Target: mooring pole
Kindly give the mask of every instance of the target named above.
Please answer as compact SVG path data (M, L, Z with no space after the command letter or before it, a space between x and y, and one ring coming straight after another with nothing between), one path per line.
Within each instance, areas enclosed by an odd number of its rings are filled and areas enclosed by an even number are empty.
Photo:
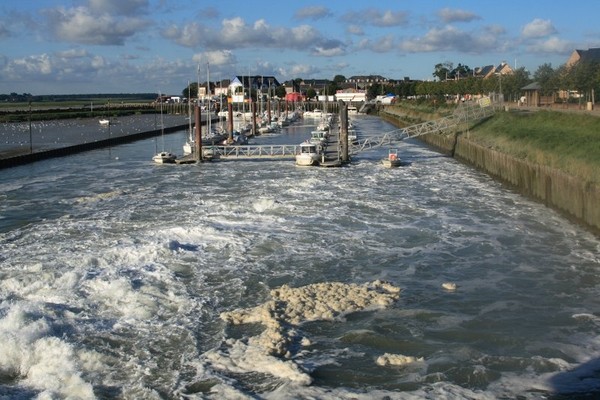
M347 105L341 100L337 103L339 104L340 124L340 136L339 140L341 155L341 162L345 163L349 162L349 154L348 147L349 149L348 138L348 114Z
M201 125L201 113L200 108L196 103L195 110L195 156L197 163L203 160L202 153L202 148Z
M228 129L228 142L231 143L233 142L233 107L232 103L231 103L228 98L228 105L227 103L228 111L227 123Z
M256 111L256 104L255 102L251 102L251 106L252 120L252 130L253 136L256 136L257 134L257 130Z

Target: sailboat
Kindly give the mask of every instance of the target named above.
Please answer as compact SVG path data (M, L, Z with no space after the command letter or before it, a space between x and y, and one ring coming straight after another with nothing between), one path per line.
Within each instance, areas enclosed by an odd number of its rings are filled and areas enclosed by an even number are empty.
M164 132L163 109L162 95L159 92L159 98L161 98L160 109L161 136L163 150L155 154L152 159L156 163L160 164L171 163L175 163L176 156L170 152L164 150Z
M106 126L110 125L110 102L109 100L108 107L108 118L104 117L99 120L99 124L102 126Z
M188 138L183 147L183 154L184 156L192 154L195 147L195 143L194 132L192 127L191 98L191 91L190 84L188 81L188 117L189 121L188 134Z

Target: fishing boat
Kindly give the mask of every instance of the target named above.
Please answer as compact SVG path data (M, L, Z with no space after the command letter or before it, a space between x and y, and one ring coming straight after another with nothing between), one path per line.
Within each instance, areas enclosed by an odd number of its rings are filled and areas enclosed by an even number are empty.
M401 161L398 156L398 150L396 149L390 149L388 155L388 157L382 159L382 163L386 168L390 168L397 167L401 165Z
M311 137L309 141L314 144L316 144L325 145L329 136L329 135L327 131L319 130L313 130L315 131L311 131Z
M317 165L321 157L322 153L320 145L308 141L300 144L300 152L296 156L296 165L301 166L310 166Z

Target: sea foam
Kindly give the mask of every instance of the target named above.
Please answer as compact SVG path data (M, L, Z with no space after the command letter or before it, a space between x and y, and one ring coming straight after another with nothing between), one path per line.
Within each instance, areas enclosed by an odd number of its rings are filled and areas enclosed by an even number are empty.
M303 336L299 329L302 324L311 321L324 321L343 320L344 316L350 313L388 307L399 298L400 288L384 281L376 281L362 285L333 282L318 283L298 288L292 288L286 285L270 291L271 300L253 308L235 310L221 314L221 318L227 322L235 325L239 324L260 323L265 328L260 335L244 339L228 339L217 349L208 353L207 358L216 369L222 369L238 373L251 371L265 373L303 385L309 385L312 381L311 377L292 361L298 348L310 345L312 340Z

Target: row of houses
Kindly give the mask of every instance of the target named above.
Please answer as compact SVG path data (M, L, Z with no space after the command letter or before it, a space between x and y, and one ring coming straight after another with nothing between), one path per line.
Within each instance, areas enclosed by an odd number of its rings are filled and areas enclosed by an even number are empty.
M335 93L327 93L333 81L326 79L314 79L292 80L281 83L273 76L256 75L254 76L236 76L232 78L210 83L210 96L229 96L235 103L247 101L249 90L265 95L274 93L275 89L281 86L285 88L287 101L301 101L306 99L306 94L313 90L319 98L342 100L350 102L361 102L366 101L367 91L372 85L395 85L401 82L412 82L408 76L400 80L389 79L380 75L362 75L352 76L344 81L336 83L337 89ZM506 75L513 72L509 65L504 62L496 66L492 65L474 68L473 76L485 79L496 74ZM199 88L199 95L202 99L209 94L205 84Z
M206 88L206 83L199 87L199 97L204 98L208 96L228 96L233 103L248 102L249 92L260 93L266 96L273 95L276 89L282 86L285 88L286 100L291 101L301 101L306 99L306 94L313 90L319 98L325 98L335 100L343 100L349 102L365 102L368 90L372 85L395 85L401 82L412 82L407 76L402 81L389 79L379 75L359 75L348 78L343 82L336 82L336 93L327 93L332 83L329 79L309 79L288 81L281 83L273 76L253 75L255 76L241 76L210 83L210 87ZM501 62L500 64L475 67L472 71L472 76L476 78L487 79L498 75L505 76L515 72L507 62ZM586 50L574 50L566 63L567 68L580 62L600 62L600 47ZM523 88L523 90L527 98L527 104L534 105L540 105L539 84L535 83ZM171 100L176 102L181 100L171 96Z

